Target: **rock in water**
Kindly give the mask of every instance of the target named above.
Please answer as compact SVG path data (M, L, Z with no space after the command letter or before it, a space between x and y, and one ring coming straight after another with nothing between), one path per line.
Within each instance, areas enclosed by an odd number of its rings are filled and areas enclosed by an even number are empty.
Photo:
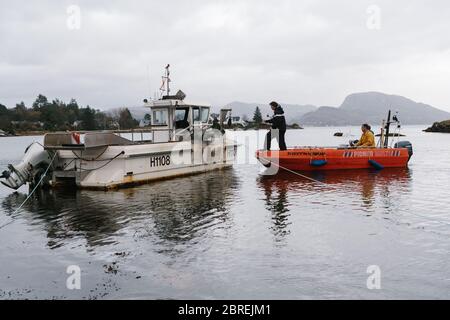
M450 120L446 120L446 121L439 122L435 122L432 126L424 130L426 132L437 132L446 133L450 133Z

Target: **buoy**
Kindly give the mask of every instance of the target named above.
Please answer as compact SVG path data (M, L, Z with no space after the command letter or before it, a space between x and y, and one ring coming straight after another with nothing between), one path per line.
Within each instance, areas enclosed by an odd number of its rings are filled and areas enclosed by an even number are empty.
M310 164L312 165L310 166L319 167L323 166L327 164L327 161L325 160L312 160Z
M373 166L375 169L380 170L384 169L384 166L374 160L370 159L372 160L368 160L369 164Z

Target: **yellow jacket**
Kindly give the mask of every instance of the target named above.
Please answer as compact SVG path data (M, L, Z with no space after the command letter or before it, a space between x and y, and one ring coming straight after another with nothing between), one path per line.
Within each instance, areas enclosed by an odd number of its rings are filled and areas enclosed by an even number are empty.
M375 138L373 133L369 130L368 130L364 133L363 133L359 141L356 145L356 146L363 147L374 147L376 146L375 142Z

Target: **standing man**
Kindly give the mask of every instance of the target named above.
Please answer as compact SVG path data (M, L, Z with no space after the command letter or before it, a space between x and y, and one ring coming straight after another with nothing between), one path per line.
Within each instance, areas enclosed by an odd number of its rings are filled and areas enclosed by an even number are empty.
M272 133L272 129L278 130L278 142L280 150L285 150L287 149L285 141L286 123L284 115L284 111L280 105L277 102L273 101L269 104L274 113L273 117L265 122L272 124L272 127L266 135L265 148L269 151L271 147Z

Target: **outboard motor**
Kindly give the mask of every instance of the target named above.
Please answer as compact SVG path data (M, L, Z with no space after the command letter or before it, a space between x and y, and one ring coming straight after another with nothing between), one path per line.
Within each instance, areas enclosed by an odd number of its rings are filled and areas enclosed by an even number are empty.
M1 181L0 182L4 185L13 189L17 189L28 182L34 182L37 175L42 174L45 169L51 162L51 158L49 154L42 145L36 142L34 142L26 148L24 157L19 164L15 165L9 164L7 169L0 175L0 179L6 179Z
M412 144L408 141L400 141L396 143L395 142L394 148L407 148L408 150L409 157L408 162L411 157L412 157L413 153L413 149Z

